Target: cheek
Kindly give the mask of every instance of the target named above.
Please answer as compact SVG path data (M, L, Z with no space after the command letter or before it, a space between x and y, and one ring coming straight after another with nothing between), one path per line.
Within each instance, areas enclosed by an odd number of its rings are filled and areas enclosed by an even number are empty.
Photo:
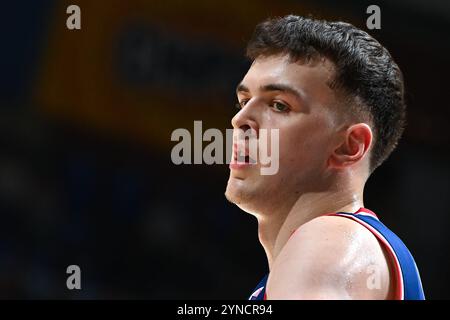
M305 165L312 167L320 166L326 161L327 155L327 136L329 133L325 126L320 125L320 121L305 121L305 122L280 129L280 163L289 166L302 167Z

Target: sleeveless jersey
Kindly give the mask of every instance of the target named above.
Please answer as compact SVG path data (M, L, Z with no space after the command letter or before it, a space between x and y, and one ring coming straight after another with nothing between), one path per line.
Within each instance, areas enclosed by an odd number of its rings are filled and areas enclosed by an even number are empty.
M371 211L365 208L361 208L354 213L340 212L327 214L323 216L339 216L354 220L372 232L384 247L388 253L393 265L396 283L394 299L401 300L425 300L419 272L414 259L404 243L378 219L377 215ZM269 274L266 274L256 287L248 300L266 300L266 295L265 290L266 284Z

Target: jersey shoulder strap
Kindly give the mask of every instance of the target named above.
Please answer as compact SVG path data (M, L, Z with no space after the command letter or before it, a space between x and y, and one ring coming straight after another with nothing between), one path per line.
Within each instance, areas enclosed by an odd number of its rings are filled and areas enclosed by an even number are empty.
M341 212L333 213L328 215L345 217L353 220L359 223L373 233L386 249L393 262L395 268L396 280L396 293L395 298L402 300L424 300L425 298L419 272L415 261L411 253L401 239L381 222L375 213L365 208L360 208L357 212L353 213Z
M268 277L269 274L266 274L253 291L248 300L265 300L265 290Z

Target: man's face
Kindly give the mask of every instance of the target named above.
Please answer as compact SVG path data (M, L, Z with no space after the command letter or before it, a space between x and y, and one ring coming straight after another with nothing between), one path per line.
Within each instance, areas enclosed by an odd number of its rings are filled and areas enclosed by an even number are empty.
M230 166L230 174L225 195L228 199L246 211L256 213L263 209L268 210L284 205L292 205L301 193L320 190L323 186L327 161L336 141L333 137L336 130L336 117L333 108L337 99L334 92L326 83L332 79L334 73L332 63L327 60L309 64L291 63L286 55L263 57L255 60L237 89L237 96L242 108L232 119L233 129L254 129L258 135L263 128L267 130L270 137L270 129L279 129L279 169L275 175L261 175L261 163L246 165Z

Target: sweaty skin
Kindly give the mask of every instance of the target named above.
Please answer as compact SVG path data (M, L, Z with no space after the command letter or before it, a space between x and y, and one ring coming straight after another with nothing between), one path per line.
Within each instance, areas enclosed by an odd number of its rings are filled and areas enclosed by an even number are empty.
M241 109L232 120L233 129L279 129L279 169L276 175L260 175L260 163L231 170L225 194L227 199L257 218L259 239L266 253L270 271L266 291L267 299L389 299L392 295L392 288L395 281L385 252L373 234L357 223L342 217L321 216L326 213L342 211L353 212L364 206L363 199L364 185L369 175L369 157L373 136L369 123L354 121L351 115L346 115L342 97L328 85L334 76L334 64L325 59L304 63L290 61L287 55L276 55L256 59L237 88L237 94ZM379 288L372 288L366 284L374 269L379 277Z
M373 234L364 227L353 221L342 217L327 216L316 218L301 226L292 236L283 248L272 266L267 284L266 293L268 299L392 299L394 293L393 288L390 284L389 269L384 252ZM373 276L380 278L376 284L371 281Z

